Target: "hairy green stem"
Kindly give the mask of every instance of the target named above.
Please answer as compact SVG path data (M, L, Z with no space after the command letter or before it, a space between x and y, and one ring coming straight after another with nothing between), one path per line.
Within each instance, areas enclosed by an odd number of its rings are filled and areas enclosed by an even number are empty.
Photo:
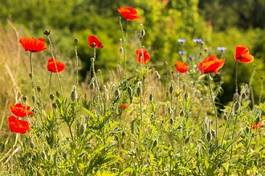
M216 138L216 142L218 142L218 116L216 107L215 103L215 99L213 93L212 87L211 86L211 82L210 75L208 75L208 84L210 92L210 96L212 105L214 109L215 117L215 126Z

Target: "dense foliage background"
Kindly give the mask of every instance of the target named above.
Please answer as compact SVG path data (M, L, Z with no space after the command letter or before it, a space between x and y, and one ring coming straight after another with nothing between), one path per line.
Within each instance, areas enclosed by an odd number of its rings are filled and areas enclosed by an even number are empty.
M137 39L137 33L133 31L141 29L143 23L146 34L144 45L151 51L152 59L158 69L162 67L167 63L173 66L175 61L179 58L178 51L193 46L192 38L202 38L209 47L209 53L217 53L216 47L223 46L227 48L226 56L228 68L224 72L225 77L223 87L224 91L222 103L231 100L233 87L233 60L234 46L237 44L244 44L250 47L256 57L256 61L250 66L241 68L240 80L248 83L250 75L253 73L253 83L255 95L261 94L262 75L264 75L264 59L265 45L263 16L265 16L265 2L262 0L234 0L230 1L220 0L170 0L114 0L110 1L92 0L48 0L44 1L40 0L26 0L22 4L20 0L0 0L0 17L1 23L5 26L9 20L19 29L20 35L29 35L42 36L45 29L51 30L54 39L57 45L57 52L66 60L73 57L74 52L68 48L73 48L73 39L77 38L80 44L79 53L80 57L83 62L83 68L81 73L84 79L90 68L89 58L92 54L88 52L86 39L88 34L94 34L99 35L104 44L104 49L99 54L99 59L96 63L98 68L105 69L114 69L121 61L119 53L120 39L122 35L120 31L119 18L117 14L117 8L122 5L130 5L135 7L140 11L142 18L136 23L124 23L125 29L129 34L132 41ZM186 38L188 42L184 48L177 44L178 38ZM134 61L134 53L132 52L129 60ZM137 44L133 44L130 49L138 48ZM194 51L186 51L187 57Z

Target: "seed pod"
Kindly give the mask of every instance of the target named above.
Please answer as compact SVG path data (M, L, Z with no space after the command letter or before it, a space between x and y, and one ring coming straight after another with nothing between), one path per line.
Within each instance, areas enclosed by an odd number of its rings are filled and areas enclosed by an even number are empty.
M169 93L172 94L173 92L173 85L171 84L169 88Z
M129 98L132 99L133 95L133 89L130 87L129 86L127 90L128 92Z
M124 53L124 48L122 47L121 46L119 51L122 56Z
M153 95L151 93L149 96L149 101L152 102L153 100Z
M209 143L212 139L212 135L210 131L208 133L207 131L206 138Z
M174 122L173 118L170 118L170 125L173 125L174 123Z
M215 130L211 130L211 134L213 138L216 138L216 134Z
M37 87L37 91L40 92L41 92L41 89L38 85Z
M118 89L116 89L114 93L115 95L115 97L120 97L120 90Z
M73 101L77 101L78 97L77 91L75 86L74 85L71 93L71 100Z
M56 92L56 95L59 99L60 95L60 94L57 90Z
M74 45L78 45L78 39L76 37L74 40Z
M138 97L139 96L141 95L141 87L137 87L137 88L136 92Z
M126 134L123 130L122 133L122 137L125 137Z
M154 140L152 148L153 146L153 148L156 147L158 142L156 141L158 140Z
M36 98L33 94L32 99L33 103L37 102L36 101Z
M57 108L57 104L56 103L52 103L52 106L55 110Z
M5 146L2 142L0 145L0 152L1 154L4 150L5 148Z
M54 100L54 97L56 97L52 94L50 94L50 99L53 100Z

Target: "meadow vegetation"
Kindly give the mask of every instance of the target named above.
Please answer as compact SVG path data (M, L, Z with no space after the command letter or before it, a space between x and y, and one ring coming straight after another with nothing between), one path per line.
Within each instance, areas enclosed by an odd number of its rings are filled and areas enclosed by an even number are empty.
M216 31L199 15L198 0L178 1L162 1L154 0L144 1L136 0L129 3L137 9L122 9L124 2L82 1L66 1L63 6L61 0L47 1L25 1L19 9L13 5L20 1L0 1L3 5L0 9L0 19L4 19L0 37L0 102L1 106L0 135L0 175L94 175L98 176L135 175L265 175L264 121L265 109L263 83L264 85L264 49L261 36L265 32L260 28L242 31L236 27ZM201 1L200 7L206 8ZM44 39L37 39L40 35ZM10 10L5 11L3 6Z

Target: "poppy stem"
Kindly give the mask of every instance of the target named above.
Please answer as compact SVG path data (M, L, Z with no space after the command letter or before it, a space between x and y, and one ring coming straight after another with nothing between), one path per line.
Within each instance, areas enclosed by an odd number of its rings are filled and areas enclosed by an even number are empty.
M78 71L79 67L79 63L78 50L77 45L75 45L75 50L76 64L76 79L75 84L78 85L79 69Z
M126 72L126 59L127 61L126 56L126 36L123 26L122 22L122 18L120 16L119 21L119 22L122 34L122 40L121 44L123 49L123 54L122 52L123 55L123 59L124 69Z
M72 140L74 140L73 133L71 127L71 125L68 125L69 130L70 134Z
M30 74L29 75L31 79L32 86L32 90L33 90L35 89L34 85L33 74L33 70L32 57L32 52L29 53L30 63Z
M211 77L209 73L208 76L208 84L210 92L210 96L212 104L213 108L214 106L215 120L215 125L216 139L216 144L218 141L218 119L217 110L215 104L215 99L213 93L213 91L211 85Z
M61 83L60 75L59 75L57 66L54 53L53 50L53 45L52 41L50 37L50 35L47 36L47 37L50 44L50 50L53 61L55 66L56 72L57 77L61 93L63 93L63 91Z
M14 149L17 144L18 139L19 135L20 134L16 134L15 141L13 147L8 150L8 152L6 152L4 156L0 159L0 163L1 162L6 158L7 158L7 157L12 150L13 149ZM7 143L6 141L5 146ZM8 138L9 140L9 135Z
M95 67L96 53L96 48L94 48L94 56L91 60L91 64L92 74L96 83L96 86L99 92L99 85L98 80L96 74ZM91 79L92 81L92 77L91 75Z
M49 80L49 85L48 90L50 95L51 94L51 90L50 92L51 88L51 83L52 77L52 73L50 71Z
M235 61L234 69L235 73L235 84L236 88L235 89L235 93L238 94L238 63L239 62Z

